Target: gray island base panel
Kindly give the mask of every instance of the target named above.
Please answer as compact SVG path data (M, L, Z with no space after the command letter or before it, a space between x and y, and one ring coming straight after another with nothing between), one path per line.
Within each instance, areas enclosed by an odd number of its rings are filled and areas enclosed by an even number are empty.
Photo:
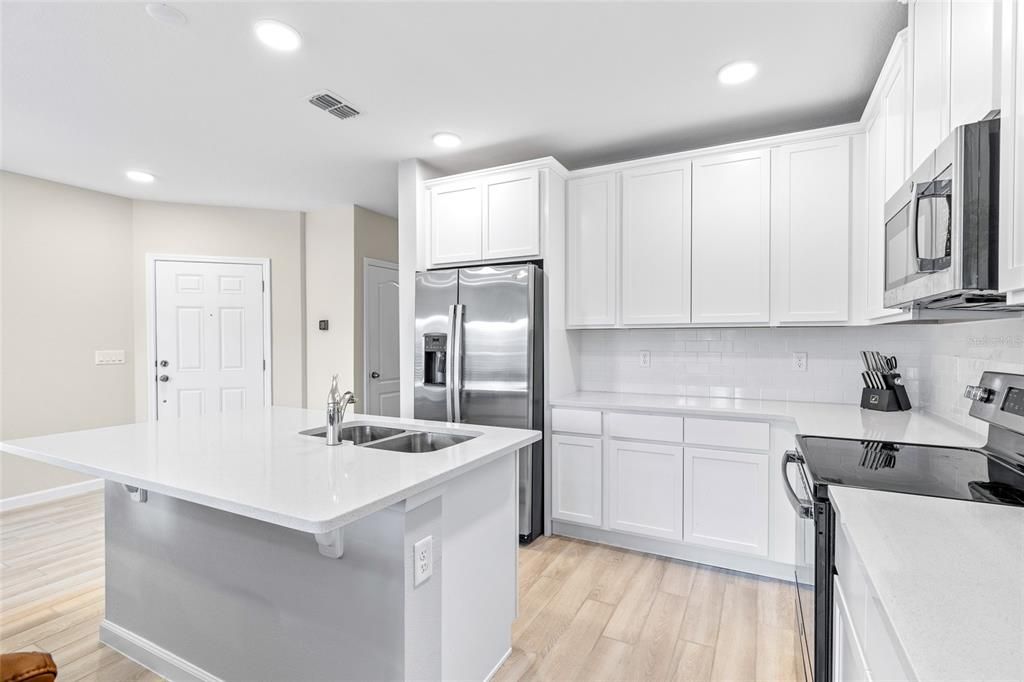
M511 625L516 613L516 455L512 453L345 526L345 556L336 560L319 555L307 533L151 492L145 503L134 502L121 484L105 483L106 538L106 619L101 627L101 641L172 680L302 679L309 680L486 679L511 651ZM433 537L433 575L418 586L413 585L413 543L428 535Z

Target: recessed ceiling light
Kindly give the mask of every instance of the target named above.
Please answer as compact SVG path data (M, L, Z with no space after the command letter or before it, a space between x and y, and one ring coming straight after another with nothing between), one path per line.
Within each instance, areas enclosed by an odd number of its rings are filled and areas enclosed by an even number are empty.
M128 179L138 183L147 184L154 182L155 176L147 171L137 170L128 170L124 174Z
M758 71L758 67L755 63L748 61L738 61L726 65L721 68L718 73L718 79L722 84L729 85L736 85L750 80L755 77Z
M301 36L295 29L288 25L272 19L265 19L256 22L254 26L255 35L265 45L273 50L286 52L295 51L301 46Z
M461 143L461 138L456 134L449 132L437 132L432 138L435 145L444 148L451 148L459 146Z
M148 15L155 20L166 24L180 26L188 23L187 16L180 10L167 4L152 2L146 4L145 8Z

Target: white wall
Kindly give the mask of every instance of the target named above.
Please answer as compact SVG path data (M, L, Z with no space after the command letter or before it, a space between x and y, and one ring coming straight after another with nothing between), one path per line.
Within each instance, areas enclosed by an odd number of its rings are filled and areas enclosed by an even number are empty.
M122 198L11 173L0 173L2 263L0 267L2 360L0 438L8 439L133 422L133 384L131 258L131 201ZM4 453L0 457L0 499L86 480L78 474ZM120 349L128 351L126 365L95 366L95 350Z
M396 219L369 210L359 206L354 206L354 241L353 332L353 391L357 394L358 402L355 408L360 412L365 404L364 387L366 376L366 370L364 366L364 282L365 274L364 259L369 258L398 264L399 259L398 224Z
M962 399L964 385L976 382L984 369L1024 373L1024 320L1020 318L996 321L934 325L893 325L847 328L655 329L584 331L570 332L579 335L579 390L652 393L759 399L859 403L862 385L859 350L876 350L897 357L915 407L923 407L943 417L977 430L984 430L977 421L967 417L968 402ZM800 372L791 370L791 353L808 353L808 371ZM639 368L639 351L651 351L651 368Z
M146 347L146 309L145 254L168 254L267 258L271 259L272 316L273 402L279 405L300 407L303 403L303 359L302 242L303 220L300 212L206 206L146 201L133 201L132 288L134 295L135 353L136 359L136 415L139 420L147 418L147 392L152 384L149 368L145 367Z

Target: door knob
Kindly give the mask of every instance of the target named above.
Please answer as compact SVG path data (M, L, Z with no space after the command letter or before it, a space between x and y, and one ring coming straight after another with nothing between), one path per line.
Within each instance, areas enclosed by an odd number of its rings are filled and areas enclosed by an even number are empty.
M158 379L161 382L168 382L169 380L169 376L165 374L159 376Z
M162 360L159 362L159 366L162 367L167 367L169 364L170 363L166 360Z
M375 371L372 371L370 375L371 379L378 379L380 376L379 372Z

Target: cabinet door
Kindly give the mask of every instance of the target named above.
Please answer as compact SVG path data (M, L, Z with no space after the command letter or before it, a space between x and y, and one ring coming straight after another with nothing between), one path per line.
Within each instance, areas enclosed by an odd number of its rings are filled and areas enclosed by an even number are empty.
M772 275L771 288L773 322L845 322L849 315L850 205L850 139L844 136L778 147L772 151L772 203L771 240Z
M609 509L608 526L616 530L674 540L682 539L683 462L683 448L674 446L609 440L607 480Z
M600 526L602 522L602 443L601 439L558 435L552 435L552 517L558 519L586 525Z
M889 74L883 86L880 114L884 122L884 185L882 195L882 209L884 215L884 202L900 188L909 175L907 156L908 99L905 38L897 37L895 66Z
M769 484L770 476L768 455L694 448L687 447L685 451L684 481L685 485L684 541L691 543L764 557L768 555L769 501Z
M916 169L949 133L949 86L950 64L949 60L951 0L914 0L909 5L910 44L912 71L912 150L910 170Z
M567 258L567 325L572 326L610 326L616 323L618 283L617 271L618 241L617 179L614 173L571 180L568 185Z
M995 81L999 56L995 47L999 44L996 0L957 0L951 4L950 27L950 130L960 125L978 121L994 109L998 109L998 85Z
M484 196L483 259L499 259L540 256L540 182L538 169L529 169L485 176L482 182Z
M1000 156L1001 169L1000 212L1000 237L999 248L1000 260L999 281L1000 289L1007 292L1024 291L1024 11L1015 2L1003 2L1003 60L1001 141Z
M692 217L693 249L692 288L693 322L731 324L765 323L769 322L770 224L770 156L768 150L754 150L703 158L693 162L693 212Z
M482 229L483 207L481 186L477 180L438 184L430 190L430 265L480 260L482 253Z
M627 324L663 324L690 322L690 163L673 163L635 169L622 173L622 323Z
M832 665L834 682L870 682L871 678L867 666L862 649L853 626L842 590L839 585L838 580L834 580L833 620Z

